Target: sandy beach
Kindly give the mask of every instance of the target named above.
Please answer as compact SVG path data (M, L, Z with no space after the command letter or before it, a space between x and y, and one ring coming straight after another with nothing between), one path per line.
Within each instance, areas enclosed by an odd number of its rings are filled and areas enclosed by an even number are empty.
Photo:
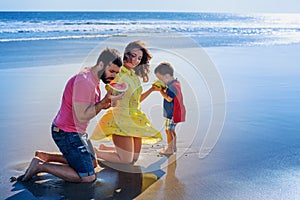
M153 124L164 136L164 141L152 146L143 146L140 160L135 164L143 176L139 180L150 176L149 173L155 172L158 180L152 181L138 193L128 197L139 199L300 199L300 193L300 138L299 115L300 97L298 55L300 45L288 45L245 47L227 47L201 48L191 40L183 37L137 36L115 37L103 42L96 41L93 48L91 40L78 42L76 47L83 50L76 53L73 61L67 51L50 51L46 46L44 50L60 55L61 64L57 64L57 60L43 64L36 63L31 67L18 67L11 69L1 69L0 74L1 103L0 126L2 132L0 149L2 153L0 177L1 199L71 199L74 191L80 198L96 199L116 189L115 188L103 189L103 184L109 182L105 177L114 176L114 172L108 172L103 169L103 180L100 173L95 184L81 191L78 186L64 183L52 176L45 175L35 180L37 184L10 183L10 177L24 173L36 149L51 151L58 151L50 136L50 125L59 107L62 91L68 78L85 66L93 64L100 49L107 46L117 48L121 52L128 41L135 39L144 39L148 44L153 55L151 70L161 61L169 61L174 65L176 72L175 76L182 82L184 99L187 109L187 121L177 126L178 140L178 152L169 158L159 156L158 152L166 144L162 114L162 98L157 94L153 94L142 104L142 108L151 120ZM91 133L101 114L89 124L88 132ZM152 73L149 83L142 85L146 90L155 78ZM47 41L50 46L55 46L55 41ZM39 55L39 49L32 54ZM64 62L64 52L68 58ZM107 185L116 185L116 183L108 183ZM98 140L95 145L102 143Z
M298 64L295 52L299 51L300 45L291 45L287 46L254 47L242 48L207 48L207 52L214 62L223 78L226 91L227 102L226 111L226 119L221 137L212 152L204 159L199 159L197 152L199 145L196 139L183 156L173 158L177 161L168 166L166 175L136 199L298 199L300 195L300 175L299 168L300 164L299 151L299 119L299 83L296 79L299 75Z

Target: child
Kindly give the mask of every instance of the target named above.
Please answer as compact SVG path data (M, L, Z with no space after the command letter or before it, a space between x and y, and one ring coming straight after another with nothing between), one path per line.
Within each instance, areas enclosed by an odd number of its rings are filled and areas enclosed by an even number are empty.
M159 154L166 155L172 155L177 150L176 143L176 137L175 128L177 123L185 121L186 112L185 107L183 103L183 98L181 90L180 82L174 78L174 70L170 63L162 62L156 67L154 72L156 76L159 80L163 82L167 85L166 89L160 88L160 92L164 99L163 108L164 106L164 116L166 119L165 125L168 145L167 148L162 150Z

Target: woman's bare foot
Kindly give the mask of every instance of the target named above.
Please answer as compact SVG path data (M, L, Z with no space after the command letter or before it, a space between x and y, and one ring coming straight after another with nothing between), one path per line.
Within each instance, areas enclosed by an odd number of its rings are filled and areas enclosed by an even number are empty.
M95 173L99 173L102 169L102 166L101 168L99 164L97 164L97 165L94 169Z
M97 159L98 158L100 158L101 150L96 148L95 146L94 149Z
M106 150L115 151L115 147L111 146L107 146L103 144L100 144L99 147L100 150Z
M105 150L106 146L107 145L101 144L99 146L100 151L101 150Z
M39 172L40 172L39 165L43 163L44 162L40 159L36 157L34 157L31 162L30 165L26 171L21 181L27 181L29 180L35 175Z

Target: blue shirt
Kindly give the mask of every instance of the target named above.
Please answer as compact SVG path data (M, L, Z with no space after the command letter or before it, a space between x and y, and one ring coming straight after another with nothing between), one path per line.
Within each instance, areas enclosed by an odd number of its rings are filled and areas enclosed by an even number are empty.
M177 90L176 89L173 85L174 82L177 82L176 78L175 80L173 80L169 83L167 84L167 88L166 93L169 97L173 99L171 102L168 102L165 98L163 104L164 110L164 114L163 116L169 119L172 119L173 115L174 105L174 98L175 98L177 94Z

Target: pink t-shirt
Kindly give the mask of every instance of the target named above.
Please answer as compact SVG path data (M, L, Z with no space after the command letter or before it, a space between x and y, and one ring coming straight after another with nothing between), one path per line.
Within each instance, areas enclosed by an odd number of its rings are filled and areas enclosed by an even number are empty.
M79 122L75 114L73 106L73 102L84 103L89 105L97 103L100 101L101 94L100 91L99 82L95 76L91 71L91 70L86 68L82 71L76 75L71 78L67 83L63 94L62 101L60 109L53 122L57 127L67 132L85 133L89 122L83 123Z

